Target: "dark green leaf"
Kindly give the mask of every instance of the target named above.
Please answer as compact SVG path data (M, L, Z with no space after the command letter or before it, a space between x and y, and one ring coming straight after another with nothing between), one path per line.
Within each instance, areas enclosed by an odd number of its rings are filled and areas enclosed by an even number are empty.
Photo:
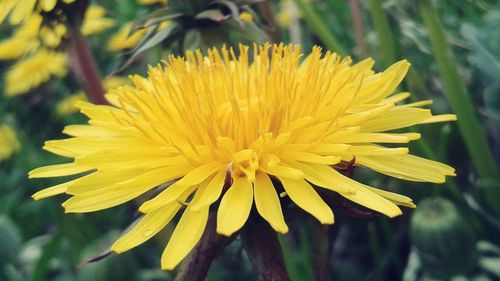
M166 20L171 20L179 17L183 15L183 14L172 10L171 8L167 7L155 11L147 15L142 19L134 23L130 30L129 34L133 34L136 30L150 27L156 25L157 25Z

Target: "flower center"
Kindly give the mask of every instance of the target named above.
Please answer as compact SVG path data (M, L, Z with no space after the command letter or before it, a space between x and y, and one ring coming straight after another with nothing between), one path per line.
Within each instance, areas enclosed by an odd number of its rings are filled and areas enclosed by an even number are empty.
M237 176L242 177L246 176L249 181L254 181L255 177L255 174L259 167L259 158L257 153L250 149L245 149L237 152L233 154L232 159L232 169L233 175Z

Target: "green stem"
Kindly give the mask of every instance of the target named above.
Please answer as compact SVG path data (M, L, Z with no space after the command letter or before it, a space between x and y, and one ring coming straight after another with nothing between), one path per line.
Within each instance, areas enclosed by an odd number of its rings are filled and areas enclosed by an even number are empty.
M334 51L341 55L346 55L345 48L341 45L337 39L330 31L326 22L322 18L314 9L314 5L309 4L302 0L295 0L295 1L305 20L311 29L319 38L328 50Z
M458 73L454 58L447 40L437 12L429 0L418 1L422 17L428 31L432 48L437 61L448 99L452 108L458 117L458 128L464 140L470 155L479 175L480 179L499 179L498 166L494 159L483 130L475 113L474 104L470 98L462 81ZM493 196L488 196L489 199L497 203L500 199L500 193L495 190Z
M314 280L319 281L327 281L329 274L329 266L330 256L329 252L330 248L329 243L329 227L320 223L314 219L315 220L310 220L310 227L311 235L313 240L312 247L312 253L313 263L314 273L315 277Z
M294 260L294 255L293 250L290 245L290 242L288 241L286 236L282 235L278 236L278 241L282 250L286 269L289 274L290 279L293 281L297 281L302 280L300 271L299 270L297 265L296 267L296 263Z
M389 19L383 9L382 0L368 0L369 5L369 9L372 19L379 41L379 50L382 54L382 59L385 67L387 67L394 63L398 59L396 44L393 34L390 27Z

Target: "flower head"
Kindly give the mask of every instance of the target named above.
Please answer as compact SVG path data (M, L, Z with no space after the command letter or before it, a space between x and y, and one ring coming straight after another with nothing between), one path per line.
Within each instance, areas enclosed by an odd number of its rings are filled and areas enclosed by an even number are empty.
M0 23L2 23L6 17L10 14L10 18L9 19L11 24L18 24L25 20L29 18L34 14L41 11L48 12L53 10L59 0L0 0ZM69 4L76 0L62 0L62 2Z
M116 52L135 47L141 40L146 33L148 29L140 29L130 34L129 33L132 27L132 23L127 23L120 28L109 40L107 44L107 48L109 51Z
M39 15L33 15L15 30L14 34L10 37L0 42L0 60L10 60L19 58L26 54L34 51L40 46L40 42L37 39L40 29L43 18Z
M87 36L100 33L114 26L115 22L112 18L105 18L106 10L104 7L97 5L92 5L88 7L85 13L81 30L83 34Z
M414 207L410 198L362 184L340 173L336 168L355 157L357 166L366 167L390 176L413 181L444 183L446 176L454 175L454 169L446 165L408 154L407 147L383 147L383 143L404 144L421 136L417 133L393 133L389 131L426 123L454 120L454 115L433 116L429 109L418 108L431 102L395 105L408 97L408 93L392 94L407 72L410 63L404 61L398 62L380 74L371 70L374 61L368 59L353 65L348 57L343 59L332 53L323 54L317 47L302 61L299 46L263 45L251 49L242 45L237 56L232 49L210 50L205 57L199 52L187 53L186 59L172 56L165 66L150 67L148 77L132 76L133 86L121 87L108 92L115 106L106 106L80 103L81 111L90 118L89 125L71 125L64 130L71 138L46 142L44 148L53 153L74 159L71 163L42 167L29 172L31 178L86 174L71 181L40 191L34 195L35 200L67 192L72 197L62 204L67 212L91 212L116 206L153 190L151 199L143 203L139 209L144 215L143 219L113 245L111 250L121 253L143 243L166 226L179 211L183 212L162 256L162 268L172 269L184 258L200 239L207 221L210 205L217 205L217 233L228 236L236 232L245 224L254 205L257 211L277 232L284 233L288 231L279 194L287 196L298 206L326 225L334 222L333 212L319 194L317 190L332 191L361 205L391 217L402 214L398 205Z
M15 96L25 93L47 81L53 76L61 77L65 75L67 71L66 65L67 61L67 54L60 52L53 51L45 49L41 49L29 57L19 61L10 68L6 75L5 80L6 84L5 91L5 96Z
M4 160L8 158L14 153L20 149L20 144L16 134L14 130L10 126L6 125L0 125L0 161Z

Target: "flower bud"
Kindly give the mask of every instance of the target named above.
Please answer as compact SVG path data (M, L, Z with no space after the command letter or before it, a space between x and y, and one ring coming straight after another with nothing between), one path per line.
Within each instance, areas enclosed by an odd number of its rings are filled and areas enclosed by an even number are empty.
M476 238L474 233L468 222L462 217L453 203L443 198L431 198L425 200L420 203L411 220L410 233L412 243L421 259L422 267L425 273L433 277L440 278L448 277L460 274L465 274L475 267L477 260L477 256L475 248Z

